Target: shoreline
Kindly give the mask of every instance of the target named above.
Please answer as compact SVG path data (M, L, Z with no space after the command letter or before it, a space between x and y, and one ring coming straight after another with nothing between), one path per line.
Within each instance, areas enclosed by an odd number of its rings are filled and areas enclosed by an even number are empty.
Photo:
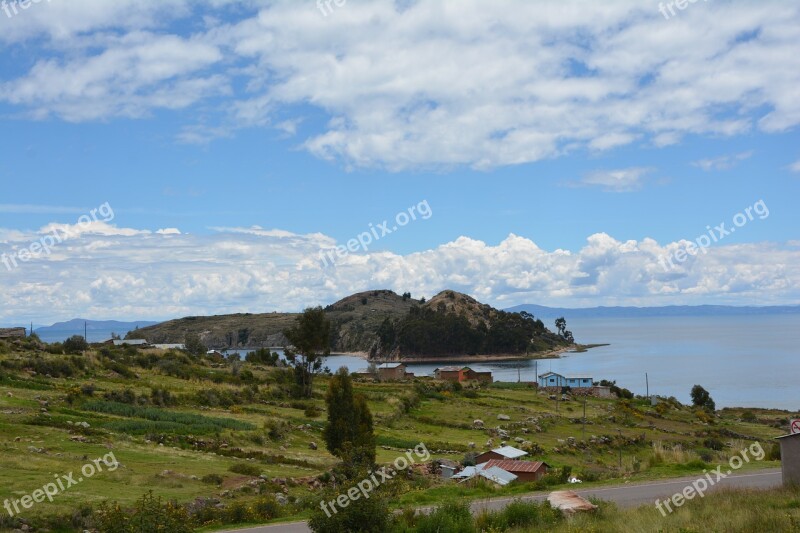
M445 356L401 357L382 359L369 359L369 354L365 352L340 352L332 355L342 355L361 358L366 362L379 364L386 363L420 364L443 363L471 363L535 360L559 359L565 353L582 353L594 347L602 346L604 345L593 344L585 345L575 344L570 346L557 348L553 350L526 355L512 354L471 355Z

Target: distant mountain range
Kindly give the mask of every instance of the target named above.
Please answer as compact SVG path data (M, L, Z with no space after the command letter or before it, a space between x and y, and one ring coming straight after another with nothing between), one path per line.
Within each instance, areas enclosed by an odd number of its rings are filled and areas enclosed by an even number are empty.
M123 338L127 333L133 330L154 325L158 323L154 321L146 321L124 322L111 320L103 321L90 320L77 318L64 322L59 322L50 326L35 328L34 330L44 342L60 342L75 334L83 336L85 323L89 342L99 342L110 339L113 332Z
M549 307L532 304L523 304L506 309L506 311L515 312L525 311L537 317L555 318L562 316L566 318L627 318L650 317L691 316L726 316L780 314L800 314L800 306L767 306L763 307L749 306L738 307L734 306L710 305L690 306L640 307L609 307L573 308L561 308Z

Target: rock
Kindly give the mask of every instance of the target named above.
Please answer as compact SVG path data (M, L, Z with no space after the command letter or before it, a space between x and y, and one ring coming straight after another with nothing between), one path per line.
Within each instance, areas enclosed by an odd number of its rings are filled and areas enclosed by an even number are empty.
M498 414L497 417L498 420L509 421L511 420L510 416L503 414Z
M519 443L523 443L524 441L525 440L519 437L515 437L514 440L515 442Z
M473 421L473 425L476 427L480 428L484 427L484 423L482 420L478 419L477 419Z
M521 430L524 434L528 434L529 433L529 429L527 428L522 428Z
M284 505L284 506L288 504L288 499L285 495L285 494L279 492L274 494L275 499L279 505Z
M487 440L486 445L488 447L492 447L494 444L494 440L491 438Z
M11 392L7 392L7 397L13 397L13 394Z
M14 440L15 442L19 442L21 441L21 437L17 436L17 438L16 436Z
M317 450L318 448L317 444L314 442L310 442L309 444L309 448L312 450Z
M474 442L470 442L469 441L468 446L470 449L475 449L476 446Z

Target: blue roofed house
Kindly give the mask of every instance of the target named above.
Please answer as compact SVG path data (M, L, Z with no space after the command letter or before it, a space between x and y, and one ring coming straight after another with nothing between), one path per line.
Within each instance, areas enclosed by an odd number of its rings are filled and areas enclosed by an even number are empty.
M560 387L583 388L591 388L593 385L593 377L586 375L562 375L555 372L547 372L538 376L538 383L539 387Z

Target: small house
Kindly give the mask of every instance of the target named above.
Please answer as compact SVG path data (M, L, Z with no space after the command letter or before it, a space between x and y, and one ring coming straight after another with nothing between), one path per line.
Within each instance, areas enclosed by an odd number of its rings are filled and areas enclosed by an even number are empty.
M148 344L147 340L143 339L114 339L113 342L114 346L147 346Z
M780 445L782 477L784 486L800 486L800 433L792 433L794 434L785 435L777 438Z
M480 464L490 460L516 460L529 454L523 450L510 446L504 446L485 452L484 452L477 456L475 460L476 464Z
M448 366L440 368L434 369L434 378L441 380L462 383L472 381L477 381L483 383L493 383L492 372L479 372L467 367Z
M153 347L157 349L168 350L174 349L175 350L184 350L186 349L185 344L154 344Z
M499 460L493 459L486 462L483 466L483 470L494 468L499 468L514 475L518 479L523 482L536 481L540 480L548 472L549 467L546 463L539 461L535 462L520 460Z
M413 377L413 373L406 372L406 366L401 363L394 364L390 363L383 363L378 368L378 378L382 381L394 381L406 379L408 377Z
M0 328L0 339L11 338L25 338L27 334L27 329L23 327L17 327L13 328Z
M478 473L478 475L501 486L505 486L518 479L518 476L501 468L494 466L482 469Z
M454 366L448 366L435 369L434 374L435 379L439 380L448 381L452 381L456 382L460 381L460 374L461 368Z
M539 387L559 387L582 388L589 388L593 387L593 377L586 375L570 375L566 376L555 372L547 372L540 375L538 379L538 383Z

